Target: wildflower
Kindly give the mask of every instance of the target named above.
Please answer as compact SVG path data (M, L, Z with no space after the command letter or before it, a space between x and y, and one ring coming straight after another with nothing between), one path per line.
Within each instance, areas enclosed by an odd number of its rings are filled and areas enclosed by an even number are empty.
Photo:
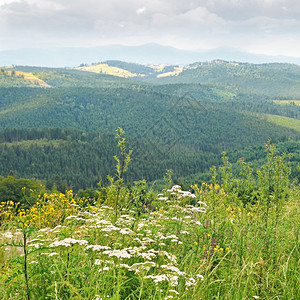
M204 279L203 275L199 274L196 274L196 277L200 279L202 282Z
M142 271L148 272L149 271L151 267L156 267L156 264L153 262L147 261L143 263L136 263L131 266L130 265L130 270L133 271L135 271L135 273L140 273Z
M186 280L186 287L188 287L192 286L196 284L196 280L192 277L190 277L190 278Z
M174 294L179 295L179 294L180 293L175 290L169 290L170 293L176 293Z
M146 253L139 253L138 256L140 256L144 258L144 259L151 260L154 258L156 258L156 254L149 252L151 253L147 252L144 252Z
M106 227L101 229L101 231L109 232L114 230L117 231L121 229L112 225L110 225Z
M176 263L177 259L175 255L171 254L166 251L159 251L159 255L163 255L167 257L172 263Z
M52 253L51 253L47 256L51 257L53 256L60 255L58 253L54 252Z
M167 201L168 199L168 197L159 197L158 200L163 201Z
M65 246L66 247L71 246L71 244L76 244L76 243L80 245L84 245L88 243L86 240L78 240L71 238L67 238L65 239L60 241L56 241L49 245L51 247Z
M33 244L28 244L29 247L33 247L37 249L42 245L44 244L41 243L37 243Z
M181 231L180 234L189 234L189 232L187 231Z
M135 233L133 231L128 228L122 228L122 230L121 228L119 232L123 235Z
M194 207L190 210L193 212L198 213L198 212L205 213L206 211L204 207Z
M94 263L96 265L101 265L103 261L99 259L96 259Z
M3 236L9 239L13 238L13 234L10 232L5 232L7 233L2 233L2 237Z
M184 272L180 271L180 269L170 264L166 265L161 265L161 268L165 269L169 271L175 272L176 274L180 276L184 276L185 274Z
M87 244L86 249L92 249L94 251L109 250L112 248L108 246L96 245L88 245Z
M149 275L143 278L149 278L153 279L155 283L161 282L164 281L169 281L168 276L165 274L161 274L163 275Z
M106 254L110 256L110 257L114 256L120 258L130 258L133 256L127 252L127 251L123 249L124 250L108 250L103 252L103 254Z

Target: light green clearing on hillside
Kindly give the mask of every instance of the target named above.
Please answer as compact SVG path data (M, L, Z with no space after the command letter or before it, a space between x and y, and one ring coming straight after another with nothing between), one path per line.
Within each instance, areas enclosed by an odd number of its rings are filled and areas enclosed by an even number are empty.
M29 81L34 84L36 84L42 87L44 87L51 88L52 86L48 84L31 73L19 71L15 71L15 73L17 76L21 76L25 79L23 80ZM12 71L7 71L7 73L11 75L12 73Z
M300 120L282 116L275 115L269 114L263 114L264 118L265 116L267 120L281 126L296 130L296 131L300 132Z
M123 69L116 67L110 66L107 64L96 64L98 65L94 65L76 68L75 69L83 71L91 72L116 76L119 77L127 78L132 77L143 76L139 74L132 73L124 69Z
M300 106L300 100L273 100L274 103L284 105L295 105Z

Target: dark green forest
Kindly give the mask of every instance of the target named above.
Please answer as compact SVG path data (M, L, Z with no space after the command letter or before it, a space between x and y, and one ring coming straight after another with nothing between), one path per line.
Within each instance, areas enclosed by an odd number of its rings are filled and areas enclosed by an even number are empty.
M273 99L299 99L300 91L300 66L284 64L268 64L256 65L218 61L207 63L196 63L186 67L180 75L156 78L156 74L151 67L116 61L107 61L106 64L144 75L130 79L70 69L58 69L17 66L12 69L1 69L0 76L0 175L5 178L9 175L19 178L39 178L48 189L55 188L62 191L67 187L76 190L96 187L100 180L103 184L107 184L107 175L115 173L115 161L113 157L117 152L117 143L114 137L117 128L121 127L126 131L127 148L133 150L131 165L126 174L128 185L137 180L145 179L151 182L162 179L167 170L172 170L174 180L188 188L190 184L208 180L210 166L222 164L222 152L225 151L232 162L236 162L242 157L256 169L263 164L264 152L264 145L270 138L280 152L294 153L290 160L293 166L299 165L300 155L299 130L294 127L279 125L266 119L265 114L287 117L300 122L300 105L277 105ZM49 87L40 86L31 82L16 74L19 71L29 73L46 83ZM172 71L175 66L165 66L160 73ZM299 178L299 172L294 168L291 178ZM233 164L234 172L239 173L238 164Z

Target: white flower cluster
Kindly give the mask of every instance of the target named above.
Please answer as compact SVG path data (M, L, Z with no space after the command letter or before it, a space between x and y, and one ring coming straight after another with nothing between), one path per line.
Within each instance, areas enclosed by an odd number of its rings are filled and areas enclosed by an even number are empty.
M196 285L196 280L192 277L191 277L187 279L186 282L186 286L188 289L188 287Z
M127 268L131 271L134 271L136 273L148 272L152 267L156 267L157 266L154 262L148 261L141 263L135 263Z
M160 282L164 281L168 281L170 284L170 286L174 286L178 285L178 276L169 274L162 274L160 275L150 275L143 277L145 278L149 278L153 279L154 283L158 284Z
M144 253L139 253L138 256L140 256L144 258L144 259L151 260L154 258L156 258L156 254L151 252L142 252Z
M180 271L180 269L170 264L166 265L161 265L160 267L168 271L174 272L180 276L184 276L185 274L185 272Z
M94 251L109 250L112 248L108 246L96 245L88 245L87 244L86 249L92 249Z
M63 246L68 247L74 244L85 245L89 243L85 240L78 240L71 238L65 238L64 240L56 241L55 241L51 244L48 246L52 247L56 247Z
M2 233L2 236L9 239L13 238L14 236L11 232L7 231L9 232Z
M179 198L196 198L196 195L195 195L188 191L183 191L181 190L181 186L177 185L174 185L172 188L167 190L167 192L171 193L171 195L175 195Z
M181 186L177 185L173 185L171 189L167 189L166 192L173 196L177 197L177 199L184 198L196 198L196 195L195 195L188 191L182 191ZM169 203L169 197L162 194L158 194L158 200L163 201L167 203Z
M80 221L86 221L86 219L76 216L72 215L71 215L67 217L66 216L66 220L72 219Z
M119 258L131 258L132 256L132 255L128 253L125 249L120 249L122 250L108 250L103 252L103 254L105 254L109 256L110 257L114 257L112 256Z

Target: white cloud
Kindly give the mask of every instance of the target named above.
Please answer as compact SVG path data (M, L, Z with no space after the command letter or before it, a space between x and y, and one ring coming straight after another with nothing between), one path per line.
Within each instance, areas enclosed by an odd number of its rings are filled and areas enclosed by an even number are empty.
M239 46L239 48L262 50L267 51L270 47L266 44L272 41L278 41L277 45L287 45L275 48L282 54L294 51L293 53L300 53L299 45L300 23L300 0L189 0L185 1L177 0L78 0L0 0L0 49L18 48L36 46L89 46L112 43L140 44L150 42L161 42L184 48L203 48L223 46Z
M144 7L137 9L136 13L139 14L137 15L144 14L146 12L146 8Z

